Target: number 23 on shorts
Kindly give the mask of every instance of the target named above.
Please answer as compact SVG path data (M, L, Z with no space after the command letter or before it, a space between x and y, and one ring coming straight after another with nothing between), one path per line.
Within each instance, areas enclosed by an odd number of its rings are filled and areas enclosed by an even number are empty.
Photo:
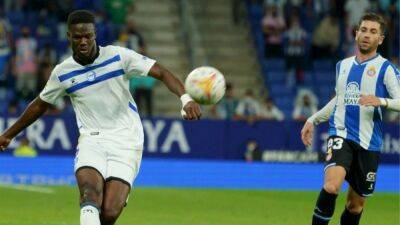
M342 148L343 146L344 139L340 137L333 137L329 138L327 147L328 149L328 151L332 149L334 150L338 150Z

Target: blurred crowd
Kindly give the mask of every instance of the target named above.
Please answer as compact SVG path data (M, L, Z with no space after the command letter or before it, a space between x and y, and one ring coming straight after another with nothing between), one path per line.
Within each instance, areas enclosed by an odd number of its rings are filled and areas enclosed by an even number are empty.
M379 49L380 54L397 64L399 59L399 21L400 1L394 0L262 0L264 12L264 16L262 20L262 27L264 35L266 47L265 52L265 57L286 57L289 61L289 67L298 67L307 65L307 59L316 59L331 58L335 60L349 56L354 55L357 49L354 41L355 33L359 20L365 12L374 12L378 13L384 17L388 23L388 28L385 35L386 37L383 44Z
M211 109L211 118L218 119L240 121L244 121L251 125L258 121L277 121L290 120L304 122L312 115L318 111L318 97L310 90L306 88L299 90L294 100L294 106L290 117L286 117L284 113L280 110L272 99L268 97L261 101L259 99L253 92L251 89L246 90L243 96L239 97L234 93L234 87L231 83L227 83L225 95L220 102ZM388 122L399 123L400 121L400 113L392 111L387 111L384 119Z
M218 119L245 121L251 125L255 122L264 120L277 121L289 120L302 121L306 121L308 117L317 112L318 101L316 96L310 91L306 89L300 90L296 97L294 109L290 118L286 118L283 112L279 109L271 98L267 98L260 102L251 89L246 90L245 94L240 98L237 97L234 92L234 88L232 84L228 82L226 89L226 93L224 97L212 110L212 117Z
M70 0L58 1L36 0L2 0L0 4L0 114L19 114L32 99L36 97L45 85L55 65L73 54L68 46L66 21L68 13L76 9L87 9L93 11L95 15L98 45L102 46L113 44L130 48L142 54L146 54L145 43L135 24L134 17L135 6L133 0ZM131 82L131 90L135 90L135 98L139 104L148 103L143 111L148 115L152 115L151 98L151 89L155 82L150 78L137 78L137 82ZM48 112L48 114L58 114L73 111L70 103L66 97Z
M97 43L101 46L113 44L129 48L146 55L146 44L135 23L135 9L134 0L70 0L58 1L36 0L2 0L0 4L0 114L17 115L42 90L54 66L72 54L68 46L66 21L68 13L76 9L89 9L95 13L97 34ZM261 24L265 45L265 58L285 58L287 68L301 75L302 70L306 70L313 59L329 59L333 61L355 53L354 30L362 14L367 11L375 11L385 16L389 24L384 44L379 49L381 54L397 64L399 59L399 21L400 1L391 0L247 0L252 4L261 5L264 13ZM285 114L276 105L272 97L259 102L258 94L248 89L241 98L235 97L233 85L228 84L226 95L221 102L212 108L211 117L219 119L244 120L250 123L260 120L296 120L303 121L318 109L318 99L311 89L298 90L292 115ZM147 77L140 77L131 82L131 90L143 116L153 116L153 90L155 83L154 79ZM244 23L245 14L242 9L246 0L233 0L233 23ZM66 97L50 110L49 114L58 115L64 112L73 112L70 103ZM400 117L398 113L388 113L387 121L399 121Z

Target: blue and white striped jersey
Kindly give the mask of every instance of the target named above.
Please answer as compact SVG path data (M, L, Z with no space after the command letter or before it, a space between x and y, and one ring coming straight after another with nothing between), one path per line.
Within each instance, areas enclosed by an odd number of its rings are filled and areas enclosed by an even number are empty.
M385 98L400 99L400 77L398 69L386 59L377 54L376 56L364 62L359 63L355 56L344 59L336 64L336 102L334 110L329 119L329 136L336 135L355 142L365 149L373 151L381 151L383 135L382 126L382 107L362 106L359 105L359 99L361 94L366 95L374 95L381 98Z
M92 64L83 66L79 64L71 57L68 58L54 68L48 81L40 96L43 101L53 104L60 98L66 94L70 97L75 112L80 133L98 132L109 133L126 136L131 136L136 139L139 147L143 142L143 128L138 114L136 105L129 90L129 81L132 75L137 75L146 76L153 65L155 61L126 48L111 46L99 47L99 55Z

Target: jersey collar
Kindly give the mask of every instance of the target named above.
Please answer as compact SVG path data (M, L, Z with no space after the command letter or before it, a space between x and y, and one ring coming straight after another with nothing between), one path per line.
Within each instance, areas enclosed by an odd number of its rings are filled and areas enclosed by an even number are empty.
M359 62L356 55L354 58L354 61L356 65L361 65L373 60L380 56L380 55L378 52L376 55L362 62Z

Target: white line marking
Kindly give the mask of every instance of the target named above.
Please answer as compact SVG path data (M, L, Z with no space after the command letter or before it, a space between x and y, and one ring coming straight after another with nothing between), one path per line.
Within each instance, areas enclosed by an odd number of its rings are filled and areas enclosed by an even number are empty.
M31 192L35 192L49 194L53 194L54 192L54 190L50 188L36 186L20 185L6 185L0 184L0 188L4 188L17 190Z

